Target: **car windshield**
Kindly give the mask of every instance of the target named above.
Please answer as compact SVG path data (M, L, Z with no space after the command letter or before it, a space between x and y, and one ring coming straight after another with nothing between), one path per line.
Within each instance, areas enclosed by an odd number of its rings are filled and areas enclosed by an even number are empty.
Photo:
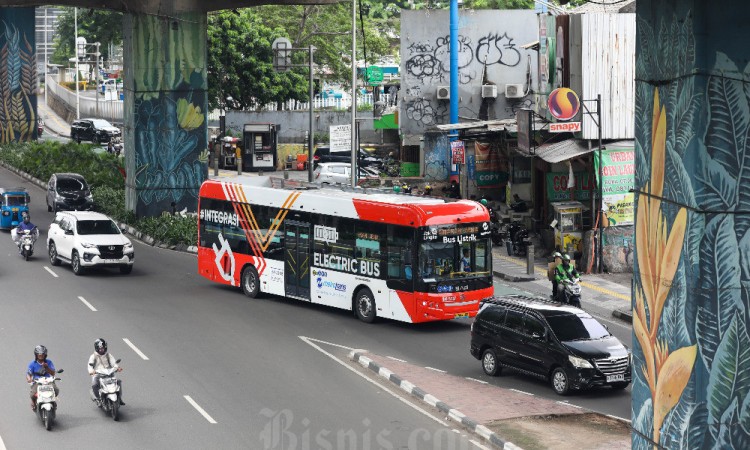
M79 235L109 235L120 234L120 230L114 222L110 220L81 220L77 222L77 231Z
M113 125L107 121L102 119L94 119L92 121L95 127L99 129L106 128L113 128Z
M587 314L578 314L570 312L560 312L557 311L544 314L552 330L560 341L565 341L588 340L599 339L610 336L608 330L595 319Z
M26 205L26 196L22 195L7 195L6 198L6 205L11 206L22 206Z
M86 184L81 180L73 178L59 178L57 181L57 189L60 191L73 191L86 190L87 188Z

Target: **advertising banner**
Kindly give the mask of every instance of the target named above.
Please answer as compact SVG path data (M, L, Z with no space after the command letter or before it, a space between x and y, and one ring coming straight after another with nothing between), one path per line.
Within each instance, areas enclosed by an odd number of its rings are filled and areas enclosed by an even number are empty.
M568 188L569 172L555 172L547 173L546 183L547 185L547 196L549 202L553 202L569 200L583 201L591 199L591 191L596 188L592 178L587 171L574 172L575 184L573 189ZM574 194L574 198L571 197L571 190Z
M525 157L517 156L513 158L512 163L513 172L512 180L514 184L531 183L531 159Z
M506 184L509 178L508 159L501 155L498 148L486 143L475 142L475 180L478 188L498 188L502 185Z
M352 141L351 124L339 125L329 126L330 152L336 152L351 151L351 143Z
M466 155L464 141L458 140L450 142L452 156L452 164L465 164L465 157Z
M602 189L603 207L607 221L602 225L632 225L634 221L634 197L631 191L634 187L634 149L613 149L601 151ZM598 179L599 173L599 152L594 151L595 172Z

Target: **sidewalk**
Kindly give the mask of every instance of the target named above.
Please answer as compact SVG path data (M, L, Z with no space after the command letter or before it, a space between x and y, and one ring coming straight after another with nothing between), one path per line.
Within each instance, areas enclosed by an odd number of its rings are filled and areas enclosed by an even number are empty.
M49 132L64 137L70 137L70 125L59 116L43 101L39 101L37 104L37 112L44 122L44 134ZM43 92L39 97L43 98Z
M632 274L581 274L581 285L585 290L585 295L582 301L595 303L597 307L604 308L617 318L632 323L631 294L631 288ZM496 246L492 248L493 258L493 271L494 275L505 280L515 282L532 282L539 286L543 286L546 290L550 290L551 285L547 278L547 259L537 256L534 261L534 275L527 274L527 261L525 257L509 256L505 247Z

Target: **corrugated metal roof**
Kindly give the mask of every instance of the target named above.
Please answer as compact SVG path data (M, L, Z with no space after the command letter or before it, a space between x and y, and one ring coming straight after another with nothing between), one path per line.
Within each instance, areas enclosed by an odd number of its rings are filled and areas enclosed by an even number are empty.
M437 125L436 128L443 131L456 130L462 130L480 128L491 128L495 131L499 131L505 129L505 126L515 124L515 117L510 119L506 119L486 121L467 122L463 123Z
M580 141L572 139L556 143L542 145L537 148L535 155L550 163L558 163L593 151L596 147L589 149L588 144L584 141Z
M570 14L601 13L619 13L622 8L627 7L636 2L636 0L597 0L597 3L587 2L569 11Z

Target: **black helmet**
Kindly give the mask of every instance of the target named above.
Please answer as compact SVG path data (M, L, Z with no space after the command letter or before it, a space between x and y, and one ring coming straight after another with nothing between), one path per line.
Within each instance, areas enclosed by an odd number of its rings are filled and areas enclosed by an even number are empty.
M41 345L37 345L34 350L34 352L35 356L42 355L47 356L47 349L45 346Z
M107 345L106 341L102 338L100 338L95 341L94 346L96 352L100 355L104 355L107 351Z

